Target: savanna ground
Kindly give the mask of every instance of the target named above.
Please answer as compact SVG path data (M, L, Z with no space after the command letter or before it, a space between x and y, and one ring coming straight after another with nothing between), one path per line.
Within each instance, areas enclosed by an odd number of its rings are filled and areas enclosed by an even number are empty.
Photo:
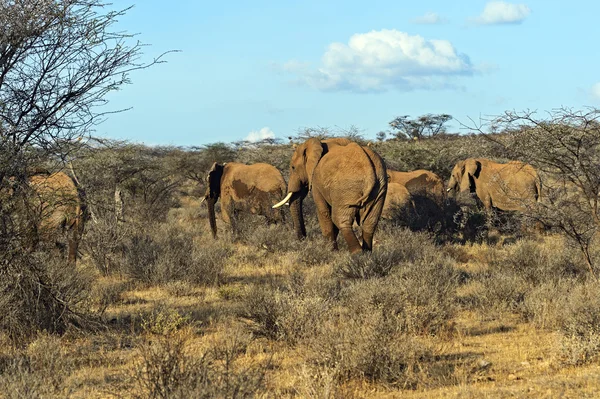
M53 309L22 309L23 303L41 307L50 305L28 297L27 286L4 286L0 300L3 333L0 354L0 395L8 398L51 397L139 397L164 398L191 397L408 398L600 397L600 300L597 294L600 287L577 247L558 232L522 229L532 223L511 215L502 228L491 228L480 221L482 213L467 214L451 228L436 226L412 232L401 219L380 223L374 253L350 257L340 239L340 252L326 250L309 199L306 206L309 240L296 241L290 224L266 225L261 217L242 216L242 229L233 236L219 219L219 239L212 240L205 208L198 205L203 194L202 177L212 161L270 162L286 173L291 149L288 145L238 147L215 145L196 151L153 148L112 143L110 148L99 145L82 151L73 163L85 189L96 221L89 221L81 249L82 257L75 269L59 257L40 251L27 260L44 269L45 285L60 305ZM374 145L392 167L400 170L431 169L446 179L455 161L474 155L503 159L504 155L486 139L471 137L382 142ZM118 219L114 201L115 186L123 193L124 209ZM592 245L591 256L597 260L596 245Z

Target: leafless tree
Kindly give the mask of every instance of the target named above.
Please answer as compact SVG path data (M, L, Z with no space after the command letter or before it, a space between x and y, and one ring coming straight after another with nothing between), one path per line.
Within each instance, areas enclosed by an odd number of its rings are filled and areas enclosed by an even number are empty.
M85 135L110 112L103 106L107 104L106 94L130 82L129 76L132 71L160 62L162 55L147 63L141 62L143 44L136 40L134 35L114 30L114 25L128 10L110 11L111 5L98 0L0 0L0 139L10 147L11 157L30 145L53 153L65 153L75 139Z

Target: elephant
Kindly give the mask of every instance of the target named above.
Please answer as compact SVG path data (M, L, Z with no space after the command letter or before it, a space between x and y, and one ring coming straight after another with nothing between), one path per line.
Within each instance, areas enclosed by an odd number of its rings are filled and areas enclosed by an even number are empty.
M28 178L28 188L30 189L27 193L26 207L32 234L31 240L32 248L41 242L53 243L60 248L64 248L63 237L67 236L68 262L77 263L78 249L84 230L85 224L88 218L87 205L84 191L75 180L62 171L55 173L42 173L33 175Z
M401 215L408 227L414 230L430 229L436 229L448 223L445 217L445 210L446 194L443 181L439 176L432 172L425 170L417 170L409 172L401 172L388 169L388 178L390 184L399 184L406 188L410 196L410 207L404 207L405 212Z
M210 226L213 237L217 239L217 229L214 205L221 197L221 216L223 221L231 226L234 233L236 229L235 222L235 214L240 211L244 211L265 216L269 222L276 222L285 220L283 210L273 210L272 205L286 193L286 184L280 171L273 166L265 163L258 163L251 165L232 162L221 164L215 162L210 169L206 178L207 184L207 189L202 202L206 201L208 208Z
M391 183L396 183L404 186L412 196L420 196L429 198L439 205L441 206L444 202L446 197L445 193L443 180L435 173L425 170L417 170L409 172L401 172L388 169L388 181Z
M507 163L498 163L482 158L471 158L457 162L452 171L447 188L449 196L455 197L459 205L470 205L475 197L480 200L487 211L493 208L505 211L523 211L531 204L540 201L541 191L541 181L537 172L531 165L518 161L511 161Z
M363 251L372 251L373 236L381 215L387 191L387 174L386 167L381 157L367 146L361 146L345 138L324 139L310 138L295 149L290 162L290 173L287 196L273 207L278 207L289 204L296 235L301 239L307 236L302 211L302 202L310 190L318 211L317 215L322 234L329 242L332 249L337 250L337 237L340 230L348 246L349 251L354 254ZM362 246L359 242L352 228L355 220L362 229Z
M402 184L392 182L388 180L388 186L381 217L383 219L391 219L399 213L409 212L414 209L414 203L408 189ZM389 180L389 173L388 178Z

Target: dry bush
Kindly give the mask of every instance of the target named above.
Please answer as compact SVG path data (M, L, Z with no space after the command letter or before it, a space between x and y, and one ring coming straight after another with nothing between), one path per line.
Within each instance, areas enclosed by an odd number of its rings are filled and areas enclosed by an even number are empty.
M384 277L396 270L401 266L423 262L427 263L441 261L445 258L444 252L438 247L434 245L428 234L412 232L404 228L398 228L387 224L376 236L378 243L375 251L354 256L345 256L338 258L334 268L340 276L353 279L366 279L376 277Z
M342 277L352 279L366 279L378 277L384 277L388 275L404 261L402 252L391 249L386 248L370 253L365 253L352 256L349 255L338 259L335 268L338 274Z
M543 315L534 313L550 308L544 308L544 302L549 306L554 301L552 287L568 287L571 281L582 281L587 273L587 268L578 252L565 244L564 240L553 240L546 242L538 242L531 240L521 240L516 243L502 248L489 248L484 254L490 269L474 275L474 279L480 283L480 288L474 296L472 305L476 307L493 308L517 312L530 321L539 317L546 319L551 315ZM554 324L549 320L542 323Z
M308 349L307 359L310 364L333 371L338 383L354 379L364 379L374 382L381 382L408 388L413 388L417 384L418 362L419 358L427 356L427 348L417 344L412 336L404 336L398 333L393 319L387 318L380 312L353 314L339 314L324 321L319 335L311 340L305 343Z
M288 287L262 286L255 286L248 289L242 299L243 304L242 315L254 322L253 329L254 334L265 336L271 339L280 340L292 345L296 344L301 339L314 336L322 319L327 318L327 313L332 305L330 301L315 293L302 290L293 290Z
M80 326L88 320L89 312L89 296L93 279L91 274L85 270L73 266L63 259L58 259L42 253L23 254L13 259L11 263L7 264L1 273L0 286L0 328L17 342L30 337L38 331L47 331L51 333L63 333L71 326Z
M198 353L192 350L192 341L195 337L191 326L180 316L175 316L167 312L163 316L158 315L154 321L145 325L146 337L138 347L139 357L132 371L136 386L132 393L132 397L149 398L212 398L216 397L229 398L242 398L253 397L258 393L264 391L264 376L270 364L253 364L246 368L239 365L239 358L244 355L251 338L236 327L228 328L226 338L211 343L210 347Z
M292 251L297 247L299 243L292 230L290 224L274 224L268 225L262 220L255 216L251 217L249 216L243 219L246 221L242 240L250 246L260 249L263 249L270 253L276 253Z
M25 350L20 351L9 361L4 364L0 373L0 392L7 398L42 398L69 397L69 389L66 385L66 380L73 370L72 361L66 355L62 348L60 339L52 335L42 334L31 342Z
M105 312L107 308L120 302L122 293L132 288L131 287L131 283L127 281L119 281L98 279L94 283L90 295L90 301L97 309L97 313L101 315Z
M303 240L297 244L297 259L298 263L309 267L321 265L329 263L336 259L340 254L333 251L331 249L325 242L321 236L310 239ZM340 250L344 252L344 249Z
M110 218L102 218L97 220L97 223L88 223L82 247L92 263L102 274L106 276L121 270L123 266L123 256L124 244L128 238L135 234L138 228L130 223L120 223L114 219Z
M548 281L555 281L559 279L582 277L586 272L586 268L582 261L580 254L570 248L561 240L544 243L537 242L533 240L519 240L514 244L506 247L502 250L496 251L492 250L487 252L487 262L492 270L504 270L518 275L532 284L536 285Z
M598 294L600 288L600 284L595 281L578 285L573 288L564 299L561 330L562 334L562 355L563 359L567 364L574 365L578 365L593 362L597 362L600 358L600 298Z
M125 273L137 280L150 283L164 283L179 280L197 284L210 285L215 285L221 280L225 266L233 249L223 241L208 241L199 247L194 241L194 233L182 228L175 224L161 224L153 230L132 236L125 245L124 260Z

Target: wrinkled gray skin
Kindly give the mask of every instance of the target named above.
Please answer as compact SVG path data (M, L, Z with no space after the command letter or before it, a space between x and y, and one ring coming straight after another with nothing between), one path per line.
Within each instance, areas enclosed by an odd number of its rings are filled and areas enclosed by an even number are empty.
M299 238L306 237L306 232L302 209L302 203L307 193L311 190L318 212L318 218L322 233L333 249L337 249L337 236L341 231L351 253L372 250L373 235L381 215L387 191L387 177L386 168L380 156L367 147L363 147L344 138L323 140L311 138L296 148L290 163L290 176L288 186L288 199L296 233ZM362 229L362 246L359 242L352 228L354 220Z
M447 186L448 196L455 199L459 205L472 205L479 199L487 211L494 208L506 211L522 211L532 204L540 200L541 182L537 171L530 165L515 160L505 164L498 163L482 158L471 158L457 163L453 169Z
M285 220L283 209L272 209L272 205L276 203L286 192L286 184L279 170L273 166L265 163L260 163L249 165L232 162L223 164L214 163L207 176L207 190L204 198L208 207L209 221L213 237L217 239L217 230L215 212L215 204L221 197L221 216L223 221L231 226L235 233L235 213L242 211L265 216L269 222L279 222Z

